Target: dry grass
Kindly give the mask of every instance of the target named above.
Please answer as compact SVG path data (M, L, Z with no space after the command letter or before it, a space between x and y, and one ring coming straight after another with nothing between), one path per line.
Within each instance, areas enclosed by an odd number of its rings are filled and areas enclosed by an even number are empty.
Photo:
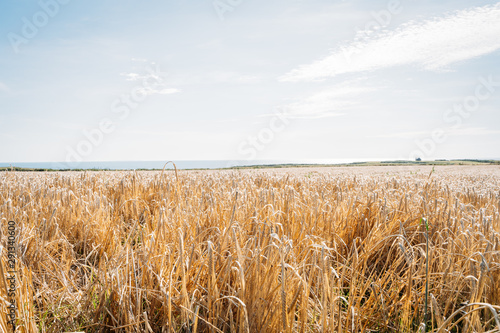
M180 172L150 173L114 172L92 173L29 173L1 172L0 177L0 202L2 261L5 268L7 221L16 220L18 227L18 302L23 308L18 314L21 332L64 332L68 331L109 332L416 332L423 322L426 278L429 284L429 316L427 332L498 332L500 301L500 179L499 175L438 172L429 177L428 172L339 176L316 172L304 173L229 172ZM429 273L425 271L426 249L425 229L419 221L423 216L429 220ZM5 288L0 288L2 311L6 309ZM0 328L6 329L5 315L0 315Z

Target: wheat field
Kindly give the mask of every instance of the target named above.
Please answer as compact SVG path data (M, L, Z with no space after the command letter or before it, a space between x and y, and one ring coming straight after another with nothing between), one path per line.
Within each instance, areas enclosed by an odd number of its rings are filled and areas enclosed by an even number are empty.
M65 172L55 173L0 172L1 264L3 278L0 284L0 330L10 332L7 321L8 221L16 223L17 288L16 293L18 332L418 332L500 332L500 167L445 167L412 169L403 167L363 169L354 167L284 170L123 172Z

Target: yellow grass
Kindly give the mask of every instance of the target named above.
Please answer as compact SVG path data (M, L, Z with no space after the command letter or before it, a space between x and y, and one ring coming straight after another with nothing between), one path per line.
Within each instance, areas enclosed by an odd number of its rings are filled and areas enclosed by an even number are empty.
M6 237L8 220L17 222L18 287L17 292L19 332L330 332L417 332L424 322L425 280L429 281L429 318L426 329L433 332L494 332L499 330L500 290L500 177L496 175L453 172L372 174L282 173L226 171L221 172L166 172L38 173L0 172L1 262L5 268L7 258ZM4 285L0 278L0 329L7 330L5 316L7 301ZM422 217L429 220L429 273L425 269L425 229L420 222Z

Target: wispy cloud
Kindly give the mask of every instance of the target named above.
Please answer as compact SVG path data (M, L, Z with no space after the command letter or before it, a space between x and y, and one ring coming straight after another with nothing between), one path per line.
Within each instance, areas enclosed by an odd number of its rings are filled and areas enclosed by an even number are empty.
M25 117L21 118L21 120L26 123L42 124L47 128L61 129L70 130L74 131L81 130L82 126L82 124L78 123L74 123L61 121L54 119L48 119L36 117Z
M127 73L122 73L121 75L125 77L127 81L146 81L150 79L154 79L156 81L163 81L164 79L165 78L161 77L159 73L157 73L150 71L150 72L146 74L134 73L135 72Z
M156 94L165 95L179 93L180 91L179 89L171 88L155 89L151 87L142 87L144 88L140 88L139 91L140 92L145 95L151 95Z
M179 89L167 87L164 81L165 81L157 67L155 71L148 70L147 74L133 73L135 72L125 73L120 74L125 77L127 81L137 82L136 81L142 82L142 87L138 89L138 93L139 92L146 96L155 94L164 95L179 93L180 91ZM153 66L156 66L155 62L150 64ZM149 83L154 81L154 84Z
M485 135L500 134L500 130L496 130L488 129L484 127L466 127L462 128L448 128L443 130L447 136L480 136ZM430 130L428 131L416 131L398 132L394 133L394 132L368 136L368 138L388 138L411 139L416 139L424 137L432 137L432 131Z
M500 130L494 130L483 127L467 127L463 128L456 128L449 129L448 134L448 135L453 136L476 136L485 135L500 134Z
M262 82L265 78L262 74L256 73L243 73L231 71L209 71L205 72L193 74L186 74L186 73L175 76L176 75L172 76L171 81L178 85L212 84L230 84L247 85L258 84Z
M303 99L293 103L281 107L283 112L290 118L305 119L312 119L339 116L344 115L346 111L359 104L357 97L362 94L377 90L375 88L362 85L358 80L346 82L326 88Z
M121 75L125 77L127 81L135 81L140 79L144 77L137 73L122 73Z
M305 81L322 79L345 73L368 71L403 65L415 65L427 70L444 70L451 64L488 54L500 49L500 3L497 4L460 11L445 16L419 22L410 22L392 31L387 31L371 35L363 40L351 42L339 47L330 55L323 59L293 70L279 79L283 81Z
M391 132L382 134L367 136L369 138L391 138L408 139L412 139L426 136L431 134L431 132L429 131L410 131L406 132Z

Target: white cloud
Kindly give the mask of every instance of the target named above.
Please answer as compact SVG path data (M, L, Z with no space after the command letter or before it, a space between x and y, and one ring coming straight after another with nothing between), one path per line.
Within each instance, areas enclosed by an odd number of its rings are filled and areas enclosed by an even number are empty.
M171 88L157 89L150 87L145 87L138 89L140 93L147 96L148 95L152 95L156 94L165 95L179 93L180 91L179 89Z
M133 73L134 72L128 73L122 73L119 75L126 77L127 82L128 81L137 81L141 80L146 81L150 79L152 79L160 82L164 81L164 78L159 74L164 74L162 73L156 73L152 71L148 72L150 73L145 74Z
M430 136L432 132L428 131L411 131L407 132L400 132L396 133L392 132L378 135L368 136L368 138L389 138L410 139L414 139L419 137Z
M448 136L476 136L496 134L500 134L500 130L494 130L488 129L484 127L465 127L461 128L447 128L443 129L445 134ZM390 138L411 139L415 139L427 137L432 137L433 131L430 130L426 131L413 131L381 134L379 135L367 136L370 138Z
M263 81L264 77L260 74L248 74L231 71L212 71L208 72L192 74L183 74L172 78L172 81L180 85L207 84L257 84Z
M378 34L374 33L368 36L363 40L349 43L338 48L330 55L323 59L293 70L279 79L283 81L305 81L322 79L345 73L368 71L403 65L417 65L426 70L441 70L446 69L448 65L488 54L500 49L500 2L495 5L481 7L460 11L446 16L418 22L410 22L393 31L386 31Z
M143 86L138 89L140 93L147 96L156 94L165 95L179 93L181 90L174 88L168 88L165 84L164 73L160 72L158 67L155 63L151 63L154 69L149 68L146 74L141 74L132 72L130 73L121 73L121 76L125 77L127 81L141 81Z
M141 74L135 73L122 73L121 75L126 77L126 80L129 81L134 81L138 80L143 77L139 75Z
M297 102L292 103L282 107L283 111L289 118L310 119L330 117L343 115L345 111L359 104L357 97L361 94L377 90L374 88L360 85L358 80L346 82L338 85L332 86L309 96Z
M484 127L465 127L467 128L462 128L450 129L447 134L451 136L477 136L484 135L499 134L500 130L494 130L488 129Z

